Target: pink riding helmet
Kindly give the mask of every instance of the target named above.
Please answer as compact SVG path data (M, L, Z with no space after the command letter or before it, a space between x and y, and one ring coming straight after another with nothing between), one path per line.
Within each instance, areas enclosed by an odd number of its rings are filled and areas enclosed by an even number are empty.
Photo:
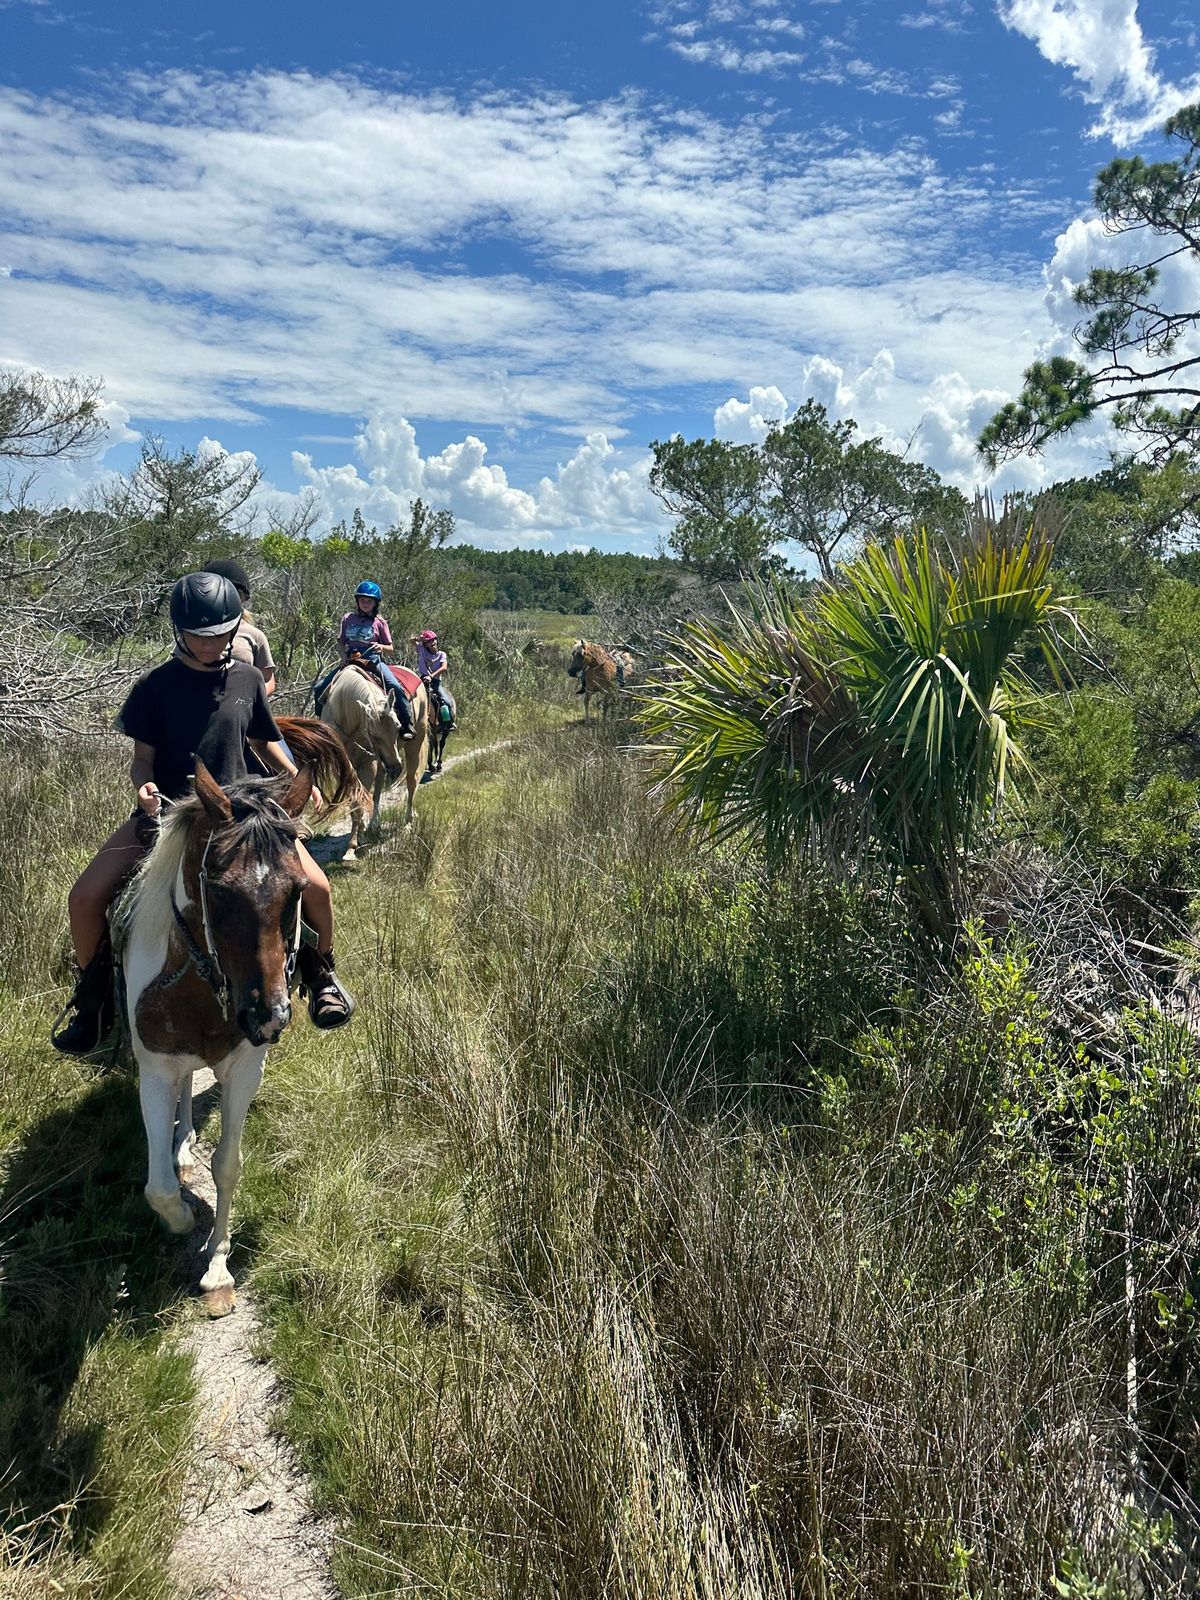
M433 644L437 642L437 635L434 631L426 629L419 636L420 642L427 644Z

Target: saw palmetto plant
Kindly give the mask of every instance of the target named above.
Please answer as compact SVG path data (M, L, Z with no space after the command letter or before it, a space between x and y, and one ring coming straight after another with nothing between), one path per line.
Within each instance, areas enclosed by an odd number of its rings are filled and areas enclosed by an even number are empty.
M936 550L924 535L873 546L841 569L837 581L804 599L783 585L757 585L724 625L694 623L672 641L665 672L642 714L662 796L677 813L718 838L746 834L775 852L801 850L845 866L875 859L901 882L925 928L942 936L952 931L962 908L964 864L972 845L1026 764L1020 741L1042 698L1021 663L1038 652L1061 687L1063 672L1058 637L1071 616L1054 597L1049 577L1052 542L1035 528L1017 529L1013 518L978 517L954 550Z

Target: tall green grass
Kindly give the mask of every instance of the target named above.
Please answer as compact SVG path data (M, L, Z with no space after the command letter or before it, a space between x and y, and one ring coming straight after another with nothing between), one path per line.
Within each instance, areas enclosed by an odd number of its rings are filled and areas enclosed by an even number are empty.
M165 1565L175 1528L192 1419L191 1363L176 1351L170 1329L185 1292L180 1248L157 1229L140 1193L145 1158L135 1084L128 1070L60 1058L48 1044L48 1025L70 988L65 896L74 877L123 813L125 748L101 740L86 747L8 751L0 791L0 998L4 1035L0 1074L0 1594L153 1600L170 1594Z
M1200 1210L1189 1150L1200 1138L1194 1045L1152 1016L1125 1025L1143 1076L1099 1073L1056 1028L1037 990L1042 959L1015 934L1003 950L976 938L945 972L922 969L885 897L803 876L771 878L732 851L705 856L661 825L634 764L609 741L571 730L496 756L424 797L416 833L388 844L352 890L343 965L365 1000L354 1030L332 1041L293 1029L252 1115L246 1199L260 1243L256 1270L290 1397L288 1423L343 1529L336 1566L345 1593L516 1596L1022 1596L1189 1592L1178 1540L1157 1517L1169 1479L1185 1486L1194 1465L1189 1270ZM1123 1174L1137 1171L1135 1311L1142 1380L1139 1478L1129 1480Z
M346 1596L406 1593L456 1597L972 1597L1193 1593L1185 1536L1200 1426L1192 1262L1200 1257L1200 1065L1192 1039L1151 1010L1113 1013L1106 1055L1064 1025L1051 980L1079 964L1052 931L1015 921L999 944L974 931L944 970L930 969L884 893L801 873L772 876L734 848L702 853L655 814L636 763L606 733L570 725L538 732L542 690L494 702L516 742L421 790L413 833L389 827L356 876L337 877L339 967L362 1002L352 1029L319 1036L301 1019L274 1053L249 1123L239 1222L241 1264L254 1271L288 1398L285 1421L339 1525L336 1572ZM184 1289L178 1243L158 1233L142 1199L141 1125L129 1076L54 1058L43 1031L67 981L62 907L71 877L122 811L124 751L90 760L47 752L11 764L0 804L0 889L8 1047L0 1080L0 1491L3 1593L160 1596L192 1418L190 1376L170 1337Z

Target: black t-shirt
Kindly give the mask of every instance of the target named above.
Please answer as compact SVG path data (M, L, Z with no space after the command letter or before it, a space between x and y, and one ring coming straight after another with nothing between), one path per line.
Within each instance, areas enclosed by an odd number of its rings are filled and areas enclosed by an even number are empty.
M246 776L245 746L247 738L275 741L281 737L268 705L264 680L259 670L235 659L221 672L197 671L174 657L148 673L133 686L117 721L125 735L154 747L154 781L163 795L176 800L186 797L197 759L202 760L217 783L225 787Z

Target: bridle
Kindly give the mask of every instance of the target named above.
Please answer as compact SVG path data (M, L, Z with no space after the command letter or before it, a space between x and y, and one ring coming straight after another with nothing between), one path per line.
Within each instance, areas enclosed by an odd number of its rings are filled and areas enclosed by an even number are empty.
M222 966L213 936L208 897L208 855L218 831L215 827L210 833L201 859L198 893L204 939L203 947L198 942L177 904L173 885L170 892L171 911L188 955L188 961L160 985L164 988L174 987L191 967L212 989L226 1022L230 1021L231 986ZM294 930L289 936L289 952L285 966L285 983L290 993L298 957L302 926L300 907L297 903Z

